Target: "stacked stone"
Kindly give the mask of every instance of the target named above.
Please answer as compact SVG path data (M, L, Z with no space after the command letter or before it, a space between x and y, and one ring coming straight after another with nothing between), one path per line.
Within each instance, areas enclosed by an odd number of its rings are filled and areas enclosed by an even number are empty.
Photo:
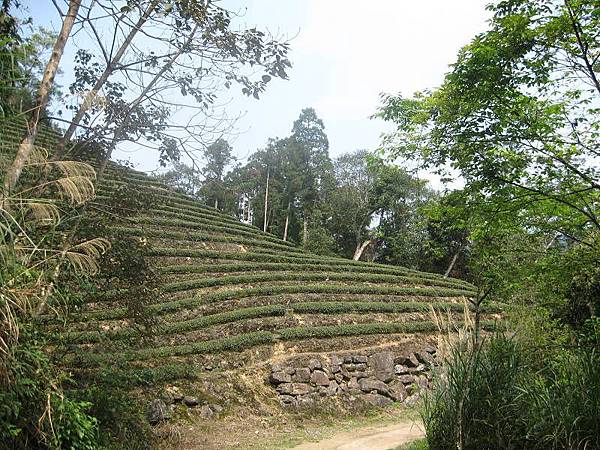
M395 355L392 351L377 352L365 354L334 354L306 360L302 358L290 359L285 363L272 365L269 382L275 387L281 401L285 406L297 406L313 404L318 398L341 396L353 401L358 397L371 404L381 406L394 402L411 402L415 400L420 389L427 387L431 376L430 370L434 364L435 349L430 346L420 351Z

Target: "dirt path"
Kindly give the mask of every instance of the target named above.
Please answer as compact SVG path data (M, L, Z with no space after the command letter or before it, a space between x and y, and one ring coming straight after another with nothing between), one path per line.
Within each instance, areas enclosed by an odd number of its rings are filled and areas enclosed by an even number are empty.
M296 450L385 450L394 448L399 445L413 441L425 436L421 422L415 421L410 422L403 422L383 427L377 427L359 428L353 431L340 433L329 438L316 443L304 443L293 448Z

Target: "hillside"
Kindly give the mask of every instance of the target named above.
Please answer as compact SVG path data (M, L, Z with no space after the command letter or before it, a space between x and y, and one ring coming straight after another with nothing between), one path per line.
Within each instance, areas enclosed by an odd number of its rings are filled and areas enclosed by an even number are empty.
M415 350L427 342L434 343L428 337L438 329L432 319L431 308L452 313L459 323L465 306L464 298L476 295L475 288L466 282L405 268L310 254L278 237L242 223L165 186L145 174L111 163L98 187L93 207L101 210L118 190L126 187L144 198L152 198L152 207L131 215L107 216L112 229L145 242L145 258L156 274L159 290L144 312L154 321L150 339L129 320L131 313L120 300L118 292L108 292L99 302L97 297L84 298L83 303L73 315L62 340L70 351L66 363L75 371L94 369L100 363L113 369L111 377L118 372L130 382L153 387L180 379L200 379L206 374L280 361L291 355L352 351L398 345ZM5 124L4 142L9 147L19 136L18 125ZM56 136L47 129L41 136L42 144L51 147Z

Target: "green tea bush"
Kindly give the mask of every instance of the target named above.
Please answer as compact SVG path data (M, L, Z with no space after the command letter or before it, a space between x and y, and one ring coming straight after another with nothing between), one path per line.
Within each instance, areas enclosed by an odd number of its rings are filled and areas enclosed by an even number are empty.
M367 274L339 272L321 272L309 273L297 271L283 272L278 272L272 271L270 272L248 275L225 276L214 278L205 278L175 282L169 283L163 286L163 292L176 292L215 286L220 286L232 284L248 284L260 282L283 281L338 281L361 282L384 283L392 284L395 283L404 283L419 284L419 278L397 276L385 274ZM424 282L432 288L439 286L442 291L446 288L456 287L455 285L449 284L436 284ZM461 290L461 295L475 295L475 291L471 291Z
M225 290L193 297L167 302L154 303L146 307L146 313L157 315L171 313L184 309L225 300L283 294L313 293L318 294L367 294L412 297L453 297L470 296L472 292L459 289L439 288L407 288L388 286L362 285L356 286L345 285L300 284L292 285L275 285L255 287L243 289ZM113 308L111 309L94 311L80 314L73 318L79 321L120 319L126 317L128 311L123 308Z
M195 230L205 230L220 233L226 233L238 236L243 236L254 239L271 242L281 245L285 241L282 241L277 238L262 234L257 230L246 229L241 227L234 227L227 225L222 225L218 217L208 220L195 219L193 221L176 218L140 216L131 221L138 224L146 225L167 226L185 228Z
M314 255L266 249L246 253L236 252L225 252L200 249L157 247L151 251L148 256L160 256L212 258L217 259L263 262L273 262L301 264L316 264L324 266L340 267L344 269L378 273L386 273L404 275L450 283L472 289L473 285L465 281L451 278L445 278L440 275L417 271L399 266L388 266L380 264L349 260L340 258L318 257Z
M221 313L212 314L189 320L169 322L156 326L153 334L162 336L199 330L215 325L262 317L282 316L288 312L303 314L313 313L318 314L344 314L365 312L372 313L395 313L418 312L428 313L432 306L439 310L447 310L459 312L464 312L464 305L459 303L439 302L434 303L410 302L391 303L387 302L358 302L316 301L309 302L277 304L236 309ZM67 333L63 341L71 344L84 343L96 343L111 340L125 339L133 337L142 337L140 331L134 328L127 328L110 332L88 331ZM482 313L501 312L500 308L492 306L483 307Z
M197 241L207 241L229 243L249 245L268 248L290 250L290 247L277 243L263 240L216 234L212 234L197 232L183 232L170 230L150 229L143 229L130 227L118 226L115 229L121 232L134 236L144 235L150 237L196 242ZM299 248L297 252L302 252Z

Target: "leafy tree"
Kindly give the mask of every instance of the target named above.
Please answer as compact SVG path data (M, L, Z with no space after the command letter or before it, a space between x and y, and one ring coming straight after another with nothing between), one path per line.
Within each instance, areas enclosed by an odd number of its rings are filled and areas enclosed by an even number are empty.
M519 0L500 2L489 7L493 13L490 30L479 35L459 53L458 59L439 90L417 94L413 97L385 96L379 116L398 124L398 130L386 138L385 146L391 154L420 160L423 167L443 172L449 165L465 179L465 190L475 195L482 194L491 221L496 211L510 209L513 216L526 221L529 228L559 234L587 246L590 232L600 228L597 212L599 193L598 143L600 126L600 88L597 63L600 53L598 5L596 1L572 1Z
M226 140L220 138L205 149L203 153L206 162L202 172L204 176L204 183L200 192L207 204L214 204L214 207L217 208L224 203L225 192L224 181L225 169L234 159L232 155L232 148Z
M365 150L360 150L355 152L342 155L334 161L334 167L336 186L331 195L332 222L330 227L340 252L344 256L359 259L362 252L371 241L373 237L370 231L373 214L380 208L375 193L376 174L368 164L368 159L371 154Z
M196 167L187 165L177 161L172 163L172 169L164 173L157 176L157 179L179 191L194 197L197 196L202 186L202 181L199 175L199 171Z
M329 144L324 125L313 108L305 108L301 113L298 119L294 122L290 139L297 145L299 169L298 173L302 174L301 186L298 195L303 217L303 230L302 239L303 243L307 243L309 222L312 215L322 202L333 185L333 166L328 154Z
M420 209L430 201L434 194L427 186L427 182L415 177L400 167L386 163L381 159L372 159L371 168L377 175L374 190L378 205L377 245L378 261L416 268L420 267L421 261L425 258L424 251L425 232L423 216Z
M448 193L434 200L423 208L426 229L425 248L425 257L420 269L443 273L446 277L450 275L464 279L468 278L468 270L467 266L469 253L471 248L470 233L472 229L470 209L462 190L456 190Z
M99 175L103 172L106 162L116 147L122 142L132 141L157 150L162 164L178 159L182 151L193 157L231 126L216 103L219 93L235 85L240 86L243 94L258 98L273 77L287 78L286 70L291 64L287 58L288 44L279 42L258 29L237 29L232 18L233 14L217 2L144 0L125 4L113 2L94 2L80 18L82 27L96 38L95 48L79 48L76 54L75 81L69 88L71 93L82 100L71 107L74 117L66 121L68 127L58 147L55 158L63 158L74 149L70 144L75 136L101 144ZM182 125L176 118L185 110L191 119ZM102 39L103 30L110 30L111 40Z

